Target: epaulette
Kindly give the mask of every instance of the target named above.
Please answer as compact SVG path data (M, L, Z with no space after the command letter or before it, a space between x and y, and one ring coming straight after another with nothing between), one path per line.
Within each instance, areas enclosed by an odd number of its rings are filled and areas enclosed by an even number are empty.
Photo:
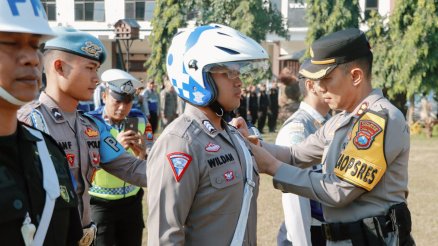
M141 110L134 108L132 108L129 113L128 116L129 117L142 117L146 118L144 114Z

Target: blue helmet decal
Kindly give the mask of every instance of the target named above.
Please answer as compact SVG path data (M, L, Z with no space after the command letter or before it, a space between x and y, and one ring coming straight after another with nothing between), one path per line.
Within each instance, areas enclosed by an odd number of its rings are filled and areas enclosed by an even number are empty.
M197 28L192 32L191 32L189 37L188 38L186 42L186 50L184 51L187 51L196 44L200 36L203 32L207 30L216 28L217 27L209 26L202 26Z

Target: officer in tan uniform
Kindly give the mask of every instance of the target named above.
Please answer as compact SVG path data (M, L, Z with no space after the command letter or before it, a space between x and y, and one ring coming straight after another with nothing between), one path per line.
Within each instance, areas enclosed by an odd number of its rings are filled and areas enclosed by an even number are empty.
M89 245L95 237L96 229L91 220L90 207L90 198L88 191L97 167L101 167L110 173L134 185L146 186L146 161L137 159L128 153L124 149L109 132L110 127L97 118L81 113L76 110L79 101L85 101L91 98L99 80L97 71L106 56L103 44L97 39L91 35L71 28L60 28L56 30L58 37L45 43L44 54L44 67L47 77L47 87L41 94L38 100L23 107L19 113L19 119L51 135L64 150L77 186L76 192L79 198L79 209L84 229L84 236L79 245Z
M311 48L311 66L300 70L300 74L311 79L320 80L319 84L324 100L333 110L344 110L332 118L314 134L309 136L305 141L289 148L262 143L263 148L254 146L253 152L261 172L265 172L273 176L275 188L310 198L323 203L323 213L327 224L323 224L323 232L327 240L327 245L415 245L410 233L411 229L410 213L406 204L408 189L409 130L402 113L387 100L379 89L372 89L371 82L372 53L364 33L357 29L352 28L330 34L315 41ZM323 174L295 166L306 167L323 161ZM235 122L236 126L245 128L241 119Z
M170 80L179 96L188 103L184 113L169 125L160 136L148 156L148 180L148 245L256 245L256 205L259 177L256 166L244 140L237 130L229 126L223 119L228 114L239 106L243 78L258 69L266 69L268 56L265 50L256 42L233 29L225 26L214 24L187 30L174 37L167 55L167 69Z

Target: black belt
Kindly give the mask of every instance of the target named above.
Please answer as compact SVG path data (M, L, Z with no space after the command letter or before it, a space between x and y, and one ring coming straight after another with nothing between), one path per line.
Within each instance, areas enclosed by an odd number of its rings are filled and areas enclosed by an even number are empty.
M367 229L371 227L376 229L380 231L384 237L387 237L388 233L395 231L395 229L392 224L391 219L387 216L378 216L364 219L359 221L348 223L334 223L322 224L322 228L323 234L326 240L333 241L339 241L353 239L365 236Z

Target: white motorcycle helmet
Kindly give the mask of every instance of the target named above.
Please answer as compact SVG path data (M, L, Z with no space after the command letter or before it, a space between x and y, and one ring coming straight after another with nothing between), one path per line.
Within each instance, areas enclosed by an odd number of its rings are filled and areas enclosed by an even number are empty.
M0 0L0 32L28 33L33 34L38 34L43 36L42 39L43 41L54 36L55 35L50 27L48 23L47 16L41 3L39 0L25 1L16 1Z
M25 1L16 1L0 0L0 32L6 32L36 34L41 35L41 41L47 40L55 35L49 26L46 14L40 1L39 0ZM23 105L27 103L16 98L0 86L0 97L12 104L19 106Z
M248 75L255 70L268 68L268 55L264 48L252 39L246 36L234 29L223 25L215 24L205 25L183 31L175 35L169 48L166 61L168 77L176 92L182 99L196 106L211 106L216 103L217 93L216 85L209 73L223 69L229 71L228 76L241 77Z

